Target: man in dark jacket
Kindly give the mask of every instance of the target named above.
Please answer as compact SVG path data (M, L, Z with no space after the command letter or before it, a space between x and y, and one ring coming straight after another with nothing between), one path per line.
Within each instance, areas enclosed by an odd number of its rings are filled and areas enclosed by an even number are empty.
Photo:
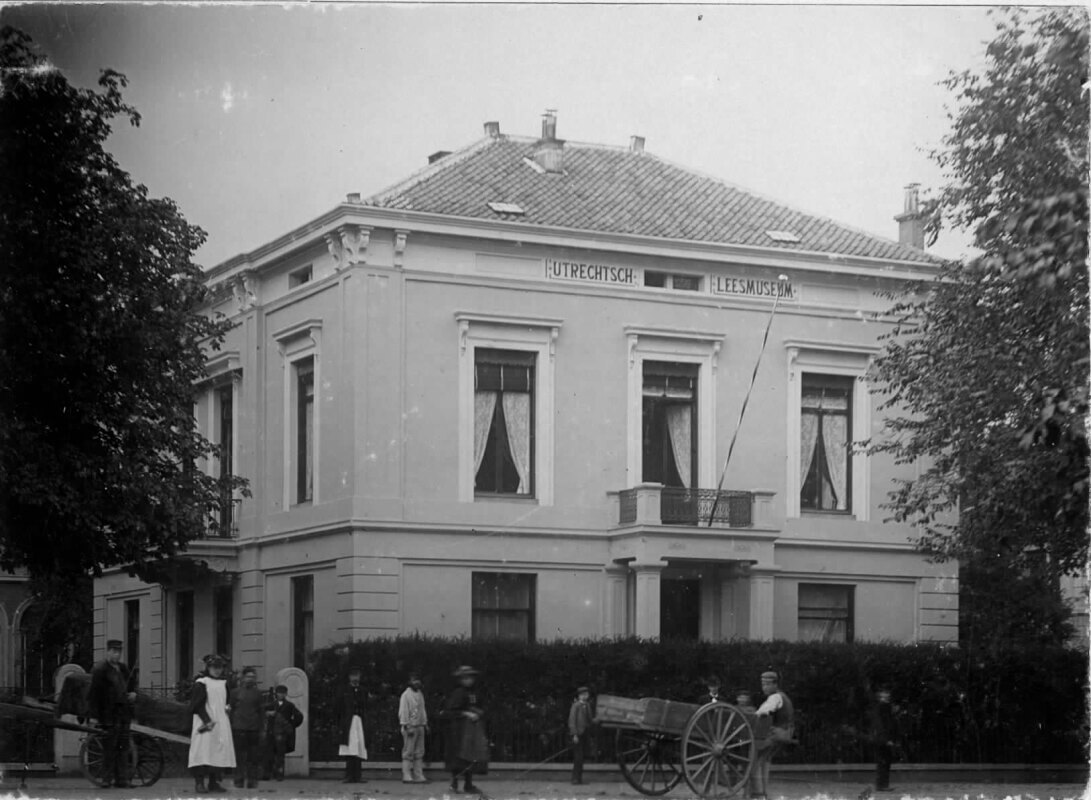
M231 691L229 702L231 724L237 763L236 776L234 781L235 787L256 788L258 784L258 776L260 760L260 742L264 719L263 711L265 703L263 693L256 687L256 671L254 667L247 667L242 670L241 685Z
M109 640L106 645L106 658L93 668L88 703L91 712L100 726L106 730L104 741L104 774L115 786L129 788L129 771L130 727L136 694L130 685L130 673L128 667L120 661L123 644L120 640Z
M479 789L472 783L472 776L475 765L488 765L488 743L484 732L483 711L475 685L479 672L469 666L461 666L453 675L460 683L448 697L440 716L446 722L445 751L445 763L452 776L451 791L458 794L458 777L465 776L464 791L477 793Z
M295 730L303 721L303 715L293 703L287 699L287 687L279 684L275 689L275 699L266 706L267 730L266 746L267 768L273 779L280 781L284 779L285 761L286 754L295 750Z
M337 698L337 707L340 713L340 722L341 734L339 752L347 761L343 783L361 783L361 760L368 758L363 727L366 691L361 685L361 670L355 667L350 669L348 685L342 688Z
M871 740L874 746L876 765L875 791L889 791L890 769L898 736L898 727L891 703L891 692L889 686L881 686L877 692L876 703L871 712Z
M589 737L592 720L591 708L589 703L590 691L588 687L582 686L577 689L577 697L570 709L568 720L568 730L572 744L573 758L571 781L572 785L579 785L583 783L583 767L585 759L589 752Z

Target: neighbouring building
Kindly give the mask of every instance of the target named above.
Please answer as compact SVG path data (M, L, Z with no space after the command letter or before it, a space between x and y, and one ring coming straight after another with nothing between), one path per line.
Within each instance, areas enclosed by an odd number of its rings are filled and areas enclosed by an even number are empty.
M249 479L253 495L224 505L230 536L198 540L151 586L114 571L95 582L96 649L110 636L128 640L148 685L168 685L193 673L202 654L218 650L269 675L286 666L304 666L311 649L350 639L411 634L538 639L623 636L813 640L957 641L957 565L930 565L910 547L911 528L883 522L887 491L915 468L852 447L880 429L882 404L869 383L869 367L889 326L881 293L935 274L938 262L923 251L915 187L908 188L897 242L792 209L647 153L639 136L627 148L561 141L553 114L546 114L541 138L505 135L490 121L481 140L455 152L438 151L420 172L369 199L353 194L326 214L209 270L210 313L224 313L237 323L221 350L209 355L207 382L196 388L195 417L209 438L226 446L225 462L202 465L209 471L233 470ZM735 429L759 354L763 354L744 421ZM721 491L717 490L727 453L734 447Z

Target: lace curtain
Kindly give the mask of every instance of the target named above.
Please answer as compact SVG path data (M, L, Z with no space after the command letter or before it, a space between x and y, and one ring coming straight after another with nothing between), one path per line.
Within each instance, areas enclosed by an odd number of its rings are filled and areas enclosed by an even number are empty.
M518 494L529 494L530 456L530 393L506 392L502 394L502 404L506 425L510 451L519 479Z
M836 510L846 510L847 486L846 487L848 450L847 443L847 420L845 416L837 415L828 415L823 418L822 428L824 452L832 490L836 497ZM823 497L823 507L829 507L831 498Z
M475 391L474 402L474 469L475 475L480 468L483 459L497 401L498 393L493 391Z
M692 431L692 407L688 404L671 404L666 407L666 420L668 432L676 466L683 487L687 488L691 487L692 449L691 445Z

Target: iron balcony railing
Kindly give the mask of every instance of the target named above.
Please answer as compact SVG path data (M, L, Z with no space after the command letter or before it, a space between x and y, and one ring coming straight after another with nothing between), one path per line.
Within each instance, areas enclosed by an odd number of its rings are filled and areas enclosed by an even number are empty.
M713 523L734 528L749 527L753 525L753 493L745 491L665 487L660 487L659 491L659 519L649 522L667 525L708 525L711 517ZM638 488L619 491L619 524L635 524L639 519Z
M226 497L221 500L217 515L215 524L209 524L206 529L205 538L218 539L232 539L237 538L239 528L238 523L241 498Z

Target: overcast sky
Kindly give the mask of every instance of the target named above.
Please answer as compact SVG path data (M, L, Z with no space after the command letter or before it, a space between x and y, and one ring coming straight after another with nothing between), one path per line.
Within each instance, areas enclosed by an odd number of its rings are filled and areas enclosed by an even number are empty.
M207 267L256 247L333 208L348 192L375 193L424 165L430 152L464 146L481 137L483 122L498 119L502 132L537 136L543 109L557 108L560 139L626 145L633 134L645 136L647 151L786 203L888 238L895 238L905 183L939 186L942 176L925 154L948 130L944 106L954 99L938 82L950 71L979 67L995 26L983 7L890 6L378 5L69 6L36 4L0 9L2 22L24 29L74 84L92 86L101 68L115 68L131 80L124 96L144 117L139 129L118 126L108 145L123 167L155 195L173 197L189 220L209 233L196 259ZM966 248L967 236L943 238L934 251L955 258Z

